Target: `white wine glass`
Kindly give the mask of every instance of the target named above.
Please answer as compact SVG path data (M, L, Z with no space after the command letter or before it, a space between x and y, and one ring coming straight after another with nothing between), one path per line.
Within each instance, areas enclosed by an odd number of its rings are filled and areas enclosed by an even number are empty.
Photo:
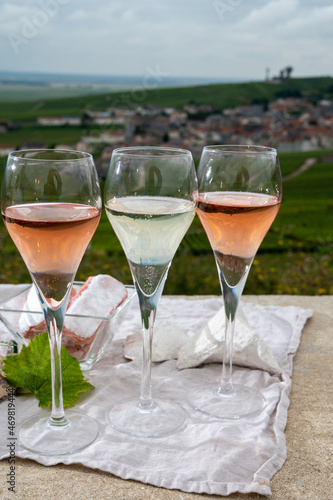
M135 436L158 436L175 432L185 421L185 410L174 402L161 399L153 399L151 387L151 360L153 329L156 311L173 257L182 239L193 220L196 210L197 180L191 153L186 150L170 148L148 147L129 147L114 150L108 171L105 186L105 205L107 216L122 246L128 261L139 301L142 322L143 356L140 396L116 402L106 413L107 420L111 426L120 431Z
M97 421L79 412L72 410L65 414L63 404L61 362L61 342L64 319L72 285L77 269L99 222L102 203L98 178L92 156L88 153L65 150L26 150L9 153L2 186L1 207L3 219L7 230L20 253L36 286L46 322L48 332L51 355L52 405L51 415L45 410L23 421L19 428L18 439L22 447L39 454L56 455L76 452L90 445L97 437L99 430Z
M197 213L210 242L215 259L222 292L225 315L225 330L222 375L219 383L196 387L187 395L188 402L196 409L217 418L236 419L254 414L264 407L265 400L261 393L254 388L234 383L232 373L233 339L237 308L242 294L253 259L262 241L278 213L282 196L282 184L280 167L277 152L272 148L257 146L226 146L208 146L203 149L198 169L198 204Z

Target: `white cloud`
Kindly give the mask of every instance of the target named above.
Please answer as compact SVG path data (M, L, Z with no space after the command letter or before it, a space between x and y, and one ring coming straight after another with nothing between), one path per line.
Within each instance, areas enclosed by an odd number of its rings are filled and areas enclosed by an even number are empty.
M279 25L295 15L299 5L299 0L273 0L258 8L254 8L238 25L238 28L242 28L245 30L258 30L259 34L263 30L265 31L273 26Z
M85 20L90 20L92 15L92 13L86 10L81 9L77 9L69 15L67 19L73 22Z
M25 17L29 17L33 13L35 9L30 6L17 4L18 3L12 3L4 2L0 7L0 17L1 21L0 26L0 33L5 34L11 31L17 31L20 24Z
M303 38L310 39L314 38L323 41L325 37L332 37L333 35L332 27L333 21L333 5L331 5L318 8L308 9L300 12L297 16L287 19L285 25L281 27L281 33L298 38L296 39Z

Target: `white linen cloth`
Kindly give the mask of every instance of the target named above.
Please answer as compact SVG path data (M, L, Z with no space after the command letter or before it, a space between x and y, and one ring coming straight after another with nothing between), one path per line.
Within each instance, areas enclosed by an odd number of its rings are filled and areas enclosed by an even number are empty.
M238 420L221 420L212 418L193 409L186 402L186 395L191 388L203 383L218 382L221 374L221 363L206 364L202 367L178 370L176 359L154 364L152 370L152 382L153 396L175 400L186 410L187 416L184 426L176 433L161 438L145 438L131 437L115 430L106 423L105 412L116 400L139 395L141 371L141 360L128 361L124 357L124 346L127 336L140 330L140 320L137 300L134 300L127 317L112 341L109 352L84 376L95 386L95 390L84 395L74 409L90 415L100 423L100 435L90 447L76 454L61 456L41 456L16 446L16 455L23 458L29 458L45 465L80 463L87 467L106 471L125 479L132 479L161 487L199 493L226 495L236 492L270 495L270 479L282 466L286 458L286 445L284 431L289 403L293 357L298 347L303 326L313 312L301 308L265 306L243 303L243 310L248 322L264 339L277 361L282 371L281 375L271 375L266 371L234 366L233 374L234 382L256 387L262 391L267 403L261 412L251 417ZM192 337L221 307L221 298L175 298L162 297L157 314L156 327L183 327ZM39 411L37 399L32 396L17 396L15 401L16 407L16 424ZM5 402L0 404L0 429L7 429L7 406ZM3 432L0 439L0 459L8 457L7 439ZM10 338L2 325L0 339Z
M177 359L177 368L182 369L196 367L204 363L222 362L225 340L225 316L224 309L222 306L198 331L194 336L188 335L185 329L175 325L170 329L167 325L154 328L152 355L152 362L165 361L171 359ZM249 325L241 305L239 305L233 338L233 364L246 367L265 370L274 375L280 375L282 371L278 363L264 339ZM126 340L124 352L126 358L131 359L142 357L142 335L140 331L133 335L129 335Z

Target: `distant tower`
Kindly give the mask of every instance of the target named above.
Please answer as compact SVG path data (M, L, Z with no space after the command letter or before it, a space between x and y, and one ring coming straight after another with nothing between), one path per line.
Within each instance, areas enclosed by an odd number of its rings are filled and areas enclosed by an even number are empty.
M266 76L265 80L268 81L270 80L270 68L266 68Z

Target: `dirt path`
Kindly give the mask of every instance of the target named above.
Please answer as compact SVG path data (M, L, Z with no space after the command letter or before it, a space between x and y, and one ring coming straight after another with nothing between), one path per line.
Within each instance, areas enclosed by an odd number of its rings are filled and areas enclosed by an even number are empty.
M307 170L317 162L317 159L315 158L307 158L307 159L298 169L282 178L283 181L288 180L292 178L296 177L301 174Z

